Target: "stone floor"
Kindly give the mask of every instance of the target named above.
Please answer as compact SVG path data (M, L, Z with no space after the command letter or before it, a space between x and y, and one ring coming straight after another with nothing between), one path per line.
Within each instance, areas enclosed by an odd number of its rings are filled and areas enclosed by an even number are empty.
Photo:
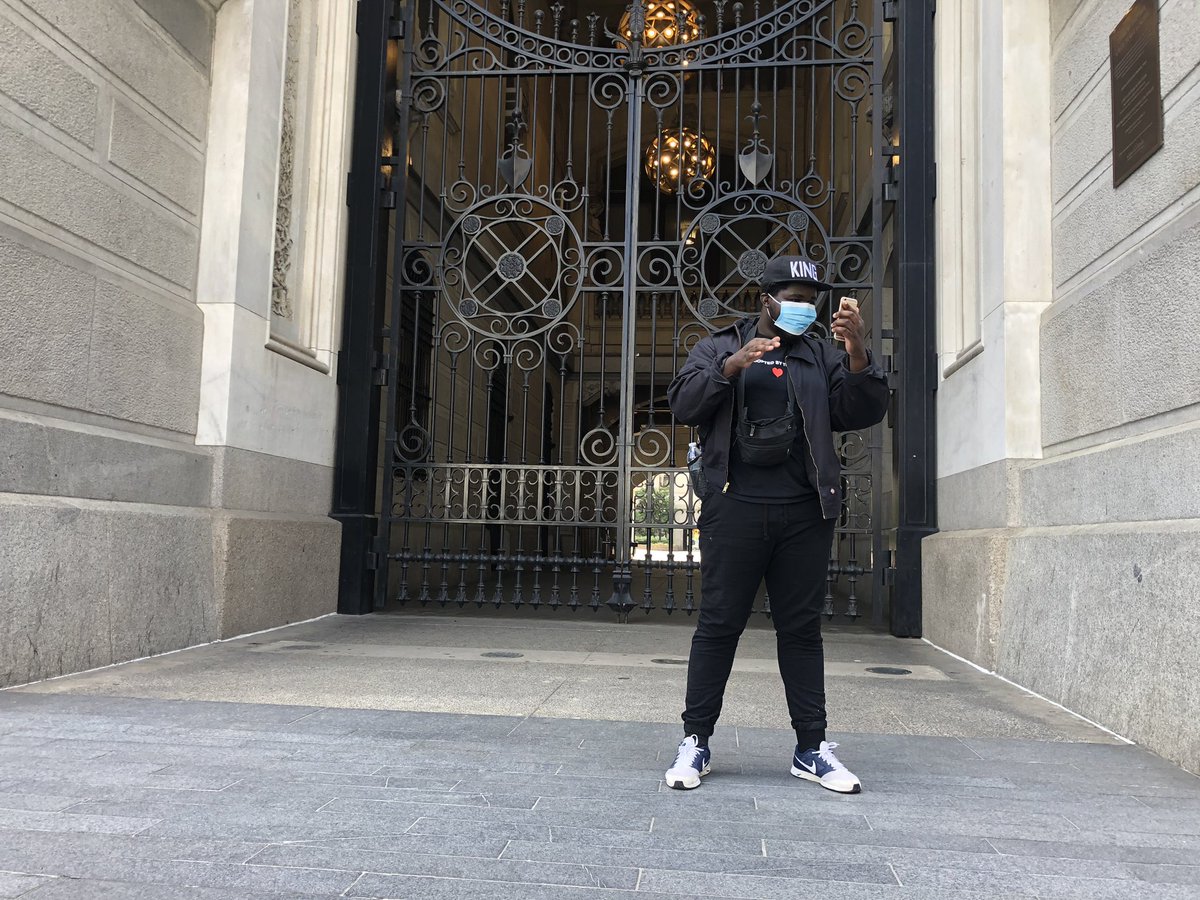
M1200 898L1200 779L920 642L834 629L827 636L832 724L844 758L865 782L863 795L840 797L788 775L790 746L769 631L753 630L743 640L722 726L714 737L714 771L698 792L669 792L660 780L675 744L689 630L675 626L407 615L336 618L0 693L0 896L55 900L230 900L255 897L500 898L718 897L723 898ZM868 672L875 668L908 670L903 676Z

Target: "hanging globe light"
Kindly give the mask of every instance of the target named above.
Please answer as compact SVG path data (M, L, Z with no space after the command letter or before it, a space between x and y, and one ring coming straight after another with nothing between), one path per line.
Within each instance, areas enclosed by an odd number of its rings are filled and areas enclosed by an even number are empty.
M645 171L663 193L675 194L681 185L686 185L697 179L708 179L714 174L716 166L716 154L713 146L707 138L686 128L665 130L649 144L646 150Z
M645 0L645 24L642 36L642 43L644 47L660 48L687 43L696 40L700 35L699 19L694 6L687 0ZM631 25L631 11L627 10L620 21L619 30L628 41L634 37Z

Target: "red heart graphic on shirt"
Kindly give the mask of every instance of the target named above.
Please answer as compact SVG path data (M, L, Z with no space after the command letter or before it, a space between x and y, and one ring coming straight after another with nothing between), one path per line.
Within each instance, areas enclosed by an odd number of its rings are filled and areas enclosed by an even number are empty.
M772 372L776 378L780 377L784 374L784 370L781 368L775 367L772 368Z

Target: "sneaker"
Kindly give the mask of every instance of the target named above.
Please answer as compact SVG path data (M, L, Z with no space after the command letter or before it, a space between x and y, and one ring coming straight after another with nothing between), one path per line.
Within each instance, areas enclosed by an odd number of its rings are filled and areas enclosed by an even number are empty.
M708 747L699 747L697 736L691 735L679 744L674 762L665 775L666 784L672 789L689 790L699 787L701 781L701 777L711 772L711 753Z
M855 794L861 792L861 784L858 778L845 767L832 752L839 744L822 741L818 749L801 752L799 745L795 752L791 769L791 775L815 782L830 790L841 793Z

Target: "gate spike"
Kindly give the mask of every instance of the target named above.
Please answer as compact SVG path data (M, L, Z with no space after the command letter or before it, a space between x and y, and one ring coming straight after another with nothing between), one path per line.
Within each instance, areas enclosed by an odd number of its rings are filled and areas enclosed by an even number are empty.
M519 609L524 602L523 596L522 577L524 567L523 562L525 557L518 555L514 558L516 562L514 570L515 578L511 604L514 609Z
M409 566L407 556L402 560L401 567L401 572L399 582L399 589L397 597L397 602L401 605L405 605L410 600L407 579L408 570Z
M537 609L541 604L541 588L540 575L542 570L539 562L535 562L533 570L533 582L531 588L530 606Z
M495 575L495 590L492 601L496 609L502 608L504 604L503 593L503 564L498 564L493 567Z
M597 611L601 605L599 583L601 573L601 569L599 565L595 565L593 569L594 575L594 580L590 605L593 611Z
M832 589L836 579L837 567L835 560L830 559L827 565L827 588L824 603L823 613L830 621L834 616L834 601Z

